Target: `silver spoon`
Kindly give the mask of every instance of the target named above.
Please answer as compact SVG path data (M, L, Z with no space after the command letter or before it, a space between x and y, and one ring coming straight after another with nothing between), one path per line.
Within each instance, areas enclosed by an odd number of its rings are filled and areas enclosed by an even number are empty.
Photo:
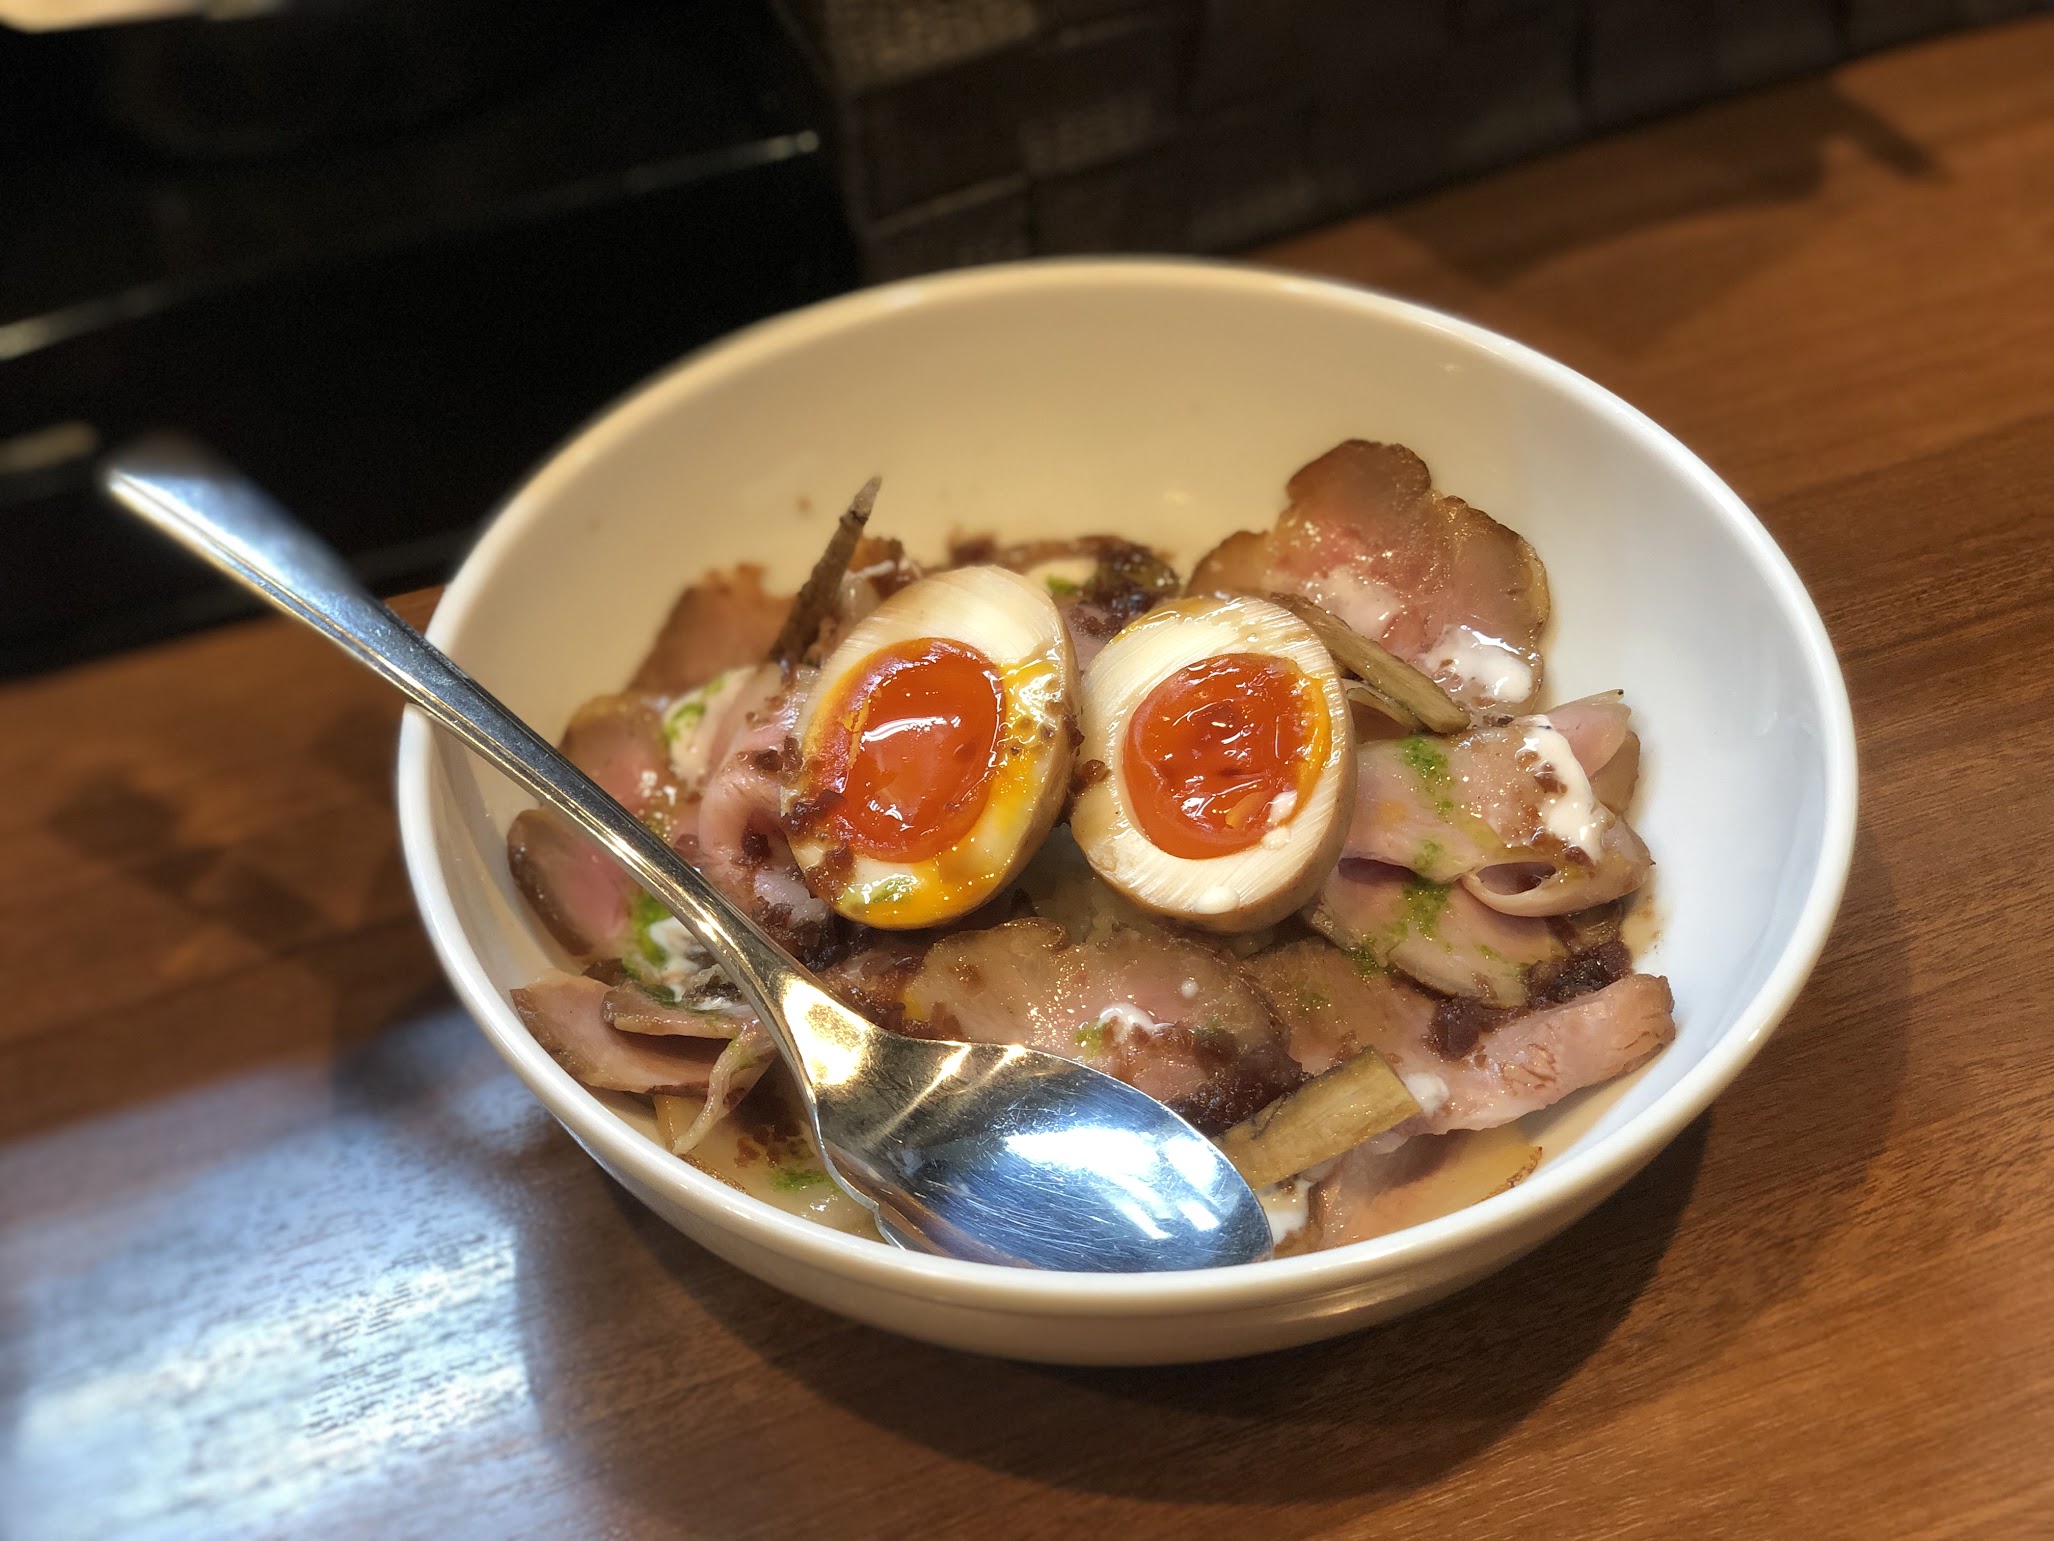
M334 552L250 482L188 441L161 435L127 446L101 468L101 487L114 500L322 635L408 696L427 716L597 841L704 944L770 1029L797 1081L817 1138L839 1183L876 1212L882 1233L908 1249L999 1264L1088 1271L1180 1270L1252 1261L1270 1254L1271 1232L1255 1194L1215 1146L1160 1103L1116 1079L1059 1057L1019 1047L917 1040L886 1032L847 1008L697 871L423 637L362 588Z

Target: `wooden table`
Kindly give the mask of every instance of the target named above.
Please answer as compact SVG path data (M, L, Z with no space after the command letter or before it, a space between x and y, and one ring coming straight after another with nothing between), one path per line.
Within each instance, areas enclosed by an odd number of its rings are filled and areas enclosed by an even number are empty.
M6 689L0 709L0 1530L15 1538L219 1535L1163 1536L2050 1535L2054 1525L2054 954L2048 944L2054 803L2054 18L1932 44L1608 140L1272 249L1269 260L1417 294L1530 341L1619 390L1702 452L1758 509L1810 584L1844 656L1862 734L1866 807L1841 924L1806 995L1761 1060L1636 1183L1553 1245L1439 1309L1341 1342L1237 1364L1144 1372L1066 1371L985 1362L894 1340L775 1295L697 1251L621 1195L530 1100L451 1005L414 919L390 826L392 702L309 639L254 624Z

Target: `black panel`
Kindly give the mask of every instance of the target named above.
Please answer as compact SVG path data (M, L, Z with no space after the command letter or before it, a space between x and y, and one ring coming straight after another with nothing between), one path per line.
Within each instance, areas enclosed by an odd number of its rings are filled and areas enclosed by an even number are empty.
M208 439L349 553L369 580L389 590L441 577L496 499L549 448L616 395L687 350L748 321L849 287L856 263L811 126L799 118L779 40L752 6L590 5L571 14L538 0L498 0L531 34L458 67L418 19L396 41L326 33L261 40L234 24L177 23L38 39L0 33L0 296L0 523L10 547L0 571L0 671L34 669L243 611L227 588L98 504L89 489L90 451L146 427L176 425ZM219 89L262 68L317 82L323 47L352 64L356 87L308 92L303 114L289 92ZM478 18L489 0L462 0L452 14Z

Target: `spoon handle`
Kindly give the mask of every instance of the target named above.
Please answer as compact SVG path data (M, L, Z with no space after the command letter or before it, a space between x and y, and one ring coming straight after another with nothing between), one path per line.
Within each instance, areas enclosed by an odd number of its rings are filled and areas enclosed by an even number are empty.
M846 1064L872 1027L842 1007L766 933L668 845L412 627L364 589L334 551L248 480L188 440L157 434L121 449L100 468L101 487L113 500L323 636L406 695L416 706L541 802L569 819L598 843L702 942L757 1011L796 1070L811 1114L814 1084Z

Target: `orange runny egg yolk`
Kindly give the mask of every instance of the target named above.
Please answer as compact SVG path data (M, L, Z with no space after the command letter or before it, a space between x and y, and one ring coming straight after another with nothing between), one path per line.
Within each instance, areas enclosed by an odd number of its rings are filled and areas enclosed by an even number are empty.
M1278 798L1295 792L1295 807L1309 794L1327 746L1326 718L1312 682L1289 661L1260 653L1217 655L1186 666L1159 682L1132 714L1125 737L1124 778L1135 820L1152 844L1170 855L1191 860L1218 857L1250 848L1274 824Z
M884 861L913 862L929 859L968 835L985 808L998 753L1006 692L992 660L971 645L928 637L895 644L873 654L845 677L823 720L809 774L811 800L829 824L855 851Z

